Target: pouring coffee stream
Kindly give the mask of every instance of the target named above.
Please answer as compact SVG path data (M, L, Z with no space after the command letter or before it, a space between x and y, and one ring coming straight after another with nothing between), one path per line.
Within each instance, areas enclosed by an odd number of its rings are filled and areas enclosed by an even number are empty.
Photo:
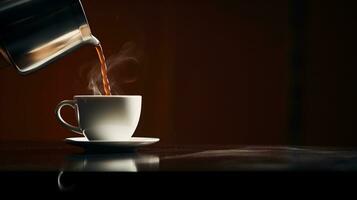
M95 47L100 61L101 67L101 73L102 77L103 87L105 94L106 95L111 95L111 90L109 80L107 74L107 67L105 58L102 46L101 47L100 43Z

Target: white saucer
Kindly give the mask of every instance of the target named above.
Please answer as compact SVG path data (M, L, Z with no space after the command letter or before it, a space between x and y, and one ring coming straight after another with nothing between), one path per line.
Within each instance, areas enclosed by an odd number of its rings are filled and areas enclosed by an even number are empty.
M89 141L87 138L83 137L72 137L70 138L66 138L65 141L69 144L81 147L89 151L117 151L132 150L136 148L152 144L157 142L161 139L158 138L138 137L133 137L128 140L124 141L115 141L97 140L93 140Z

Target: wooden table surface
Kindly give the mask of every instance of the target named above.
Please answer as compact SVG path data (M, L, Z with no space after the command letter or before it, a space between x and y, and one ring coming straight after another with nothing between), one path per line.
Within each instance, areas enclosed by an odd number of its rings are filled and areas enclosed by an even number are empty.
M353 171L357 170L357 150L349 148L309 147L269 146L236 146L232 145L228 146L208 145L182 146L162 146L154 145L140 148L133 152L127 152L105 153L95 152L87 153L80 148L72 146L63 142L43 142L13 141L13 142L0 142L0 171L5 172L28 171L57 171L62 170L66 171L115 172L134 172L157 171L272 171L326 170L337 171Z
M182 179L187 181L187 174L194 175L191 184L207 184L224 182L216 179L222 176L236 177L233 180L250 181L251 177L244 179L245 175L255 173L274 173L268 179L276 179L276 173L285 172L291 173L308 172L357 172L357 151L353 149L318 147L261 146L219 146L215 145L175 146L166 146L154 145L140 148L130 153L85 153L83 149L60 142L42 142L14 141L12 142L0 142L0 183L11 188L28 187L48 187L56 190L65 190L75 182L80 185L79 181L86 189L89 185L93 186L93 180L100 179L94 183L101 185L114 182L111 186L123 183L137 184L139 182L147 187L154 180L160 180L162 184L170 180ZM137 177L144 178L138 181Z

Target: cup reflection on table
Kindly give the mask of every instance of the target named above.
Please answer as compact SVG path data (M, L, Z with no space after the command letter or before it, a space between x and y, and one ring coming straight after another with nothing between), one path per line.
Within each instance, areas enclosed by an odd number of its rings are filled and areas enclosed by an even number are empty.
M129 153L119 153L115 154L78 154L69 156L66 160L64 165L62 169L58 175L58 186L60 190L65 190L71 187L67 186L62 183L63 175L67 172L128 172L151 171L157 171L159 168L159 164L160 158L156 155L147 154Z

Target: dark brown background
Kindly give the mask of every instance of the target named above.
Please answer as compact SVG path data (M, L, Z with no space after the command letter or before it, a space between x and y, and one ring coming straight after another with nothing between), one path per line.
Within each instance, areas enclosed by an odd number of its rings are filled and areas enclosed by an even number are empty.
M233 1L221 0L194 1L158 0L153 1L135 0L117 0L96 1L82 0L93 33L102 43L107 57L117 54L127 42L135 43L140 63L136 82L122 85L125 94L143 94L143 109L140 123L135 136L161 137L161 144L288 144L292 143L289 127L291 83L291 57L293 45L293 30L290 23L291 5L285 0L266 1L254 0L237 0ZM304 64L302 80L302 122L299 145L357 145L356 125L356 61L355 57L356 31L352 24L355 20L354 6L342 1L308 1L306 19L304 27ZM92 94L87 88L86 65L97 62L94 47L86 46L56 62L46 68L28 76L19 76L13 68L0 68L0 121L1 125L0 140L61 140L68 136L77 136L60 127L54 116L54 108L62 99L70 99L77 94ZM74 114L68 109L65 115L69 118ZM118 79L120 75L110 74L111 78Z

